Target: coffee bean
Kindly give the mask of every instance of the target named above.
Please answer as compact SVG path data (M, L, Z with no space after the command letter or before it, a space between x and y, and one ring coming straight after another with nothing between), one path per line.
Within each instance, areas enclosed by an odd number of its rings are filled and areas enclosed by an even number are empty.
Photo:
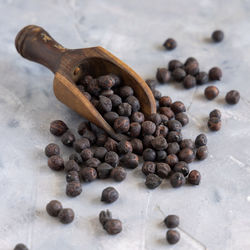
M154 162L146 161L143 163L142 170L142 172L146 175L150 174L154 174L156 170L156 166Z
M66 146L72 146L74 141L75 141L75 137L73 133L70 131L68 131L64 133L61 138L62 143Z
M111 172L113 168L110 164L106 163L100 163L102 164L98 165L97 170L98 177L101 179L105 179L109 177Z
M211 36L211 37L214 42L221 42L223 40L224 36L224 35L223 31L219 30L217 30L213 32Z
M115 108L119 106L122 102L122 101L121 97L115 94L114 94L110 96L109 95L109 99L110 99L112 103L112 107Z
M192 88L196 86L196 79L195 77L191 75L188 75L184 78L183 83L184 88L188 89Z
M215 86L210 86L206 88L204 92L205 97L209 100L212 100L217 97L219 93L219 89Z
M172 187L177 188L181 186L185 183L185 178L183 174L179 172L176 172L172 174L170 178L170 182L172 186Z
M161 107L170 107L172 103L172 99L168 96L162 96L159 101L160 108Z
M172 142L174 143L169 143L167 149L167 153L170 154L176 154L180 151L180 147L178 143L176 142Z
M58 155L54 155L48 158L48 165L52 170L59 171L63 169L64 169L64 162L63 158Z
M169 175L171 171L171 169L169 165L165 163L160 162L162 163L157 163L156 166L156 173L159 177L163 178L167 178Z
M53 217L57 217L59 213L62 209L63 208L61 202L60 202L56 200L53 200L49 202L46 207L46 210L49 215Z
M145 184L149 189L154 189L158 187L162 182L161 178L155 174L151 174L147 175L146 179Z
M70 208L65 208L63 209L59 212L59 213L58 217L61 223L65 224L69 224L70 223L74 220L74 215L75 217L74 211Z
M52 143L48 144L45 148L45 155L48 157L50 157L54 155L59 155L60 153L60 149L58 145L54 143Z
M67 125L62 121L60 120L54 120L56 121L52 121L50 124L50 130L51 134L55 135L56 136L60 136L64 134L68 129Z
M156 153L155 150L151 149L152 148L148 148L144 150L143 153L143 160L146 161L153 161L151 162L155 161L156 157Z
M158 151L156 151L156 161L160 161L158 162L163 161L166 159L167 155L166 151L162 150Z
M144 121L142 124L142 133L145 135L150 135L154 134L155 130L156 130L156 126L155 123L154 123L151 121Z
M202 146L198 148L196 154L196 158L199 160L203 160L207 158L208 154L208 150L207 146Z
M94 157L100 160L103 160L107 152L107 149L104 147L97 147L94 152Z
M97 168L101 162L100 161L99 159L93 157L93 158L88 159L85 163L85 166L88 167L93 168Z
M196 76L196 81L197 85L202 85L208 82L209 78L207 73L205 72L199 72Z
M136 168L139 164L139 159L137 155L133 153L128 153L124 155L120 160L120 161L124 167L132 169Z
M164 220L165 225L169 228L175 228L179 226L179 216L175 215L168 215Z
M106 203L112 203L116 201L119 197L119 194L117 190L113 187L108 187L106 188L102 191L101 200L102 201Z
M143 113L139 112L134 112L131 116L131 122L136 122L140 123L144 122L145 118Z
M199 185L201 179L201 175L200 175L199 171L195 170L193 170L189 173L188 178L188 182L193 185Z
M172 111L176 114L180 113L181 112L186 112L186 108L184 104L180 101L177 101L173 103L172 102L171 107Z
M114 122L119 116L116 112L111 112L113 111L109 112L108 112L103 115L104 119L112 126L113 126Z
M28 250L27 246L22 243L20 243L16 245L14 249L15 250Z
M240 94L239 92L235 90L230 90L232 91L229 91L226 95L225 99L228 104L237 104L239 102L240 98Z
M132 113L132 106L130 104L126 103L123 103L119 105L117 109L117 113L121 116L130 116Z
M81 176L83 180L83 181L87 182L91 182L95 180L97 177L97 172L95 168L89 167L83 167L85 168L81 169Z
M177 47L177 43L173 38L169 38L164 42L163 46L168 50L172 50L176 48Z
M183 63L182 63L178 60L174 60L176 59L169 61L168 66L169 71L173 71L177 68L182 68L183 67Z
M222 74L222 73L221 69L217 67L214 67L210 69L209 72L209 78L211 81L220 80L221 80Z
M136 112L140 110L140 103L138 99L134 96L130 96L126 98L125 102L131 105L132 108L132 112Z
M219 119L221 119L221 113L218 109L214 109L214 110L210 112L209 117L210 118L215 117Z
M158 68L157 71L156 76L157 80L161 83L167 83L170 79L171 76L170 73L167 68Z
M208 121L208 128L212 131L216 131L220 130L221 126L221 120L219 118L215 117L211 117Z
M175 81L180 82L186 77L186 73L184 69L180 68L176 68L172 73L172 76Z
M195 157L194 151L191 149L189 148L185 148L183 149L179 152L178 157L180 161L184 161L188 163L192 163L190 162L194 161Z
M127 174L125 169L122 167L116 167L114 168L113 168L111 172L111 176L115 181L119 182L123 181L126 177Z
M115 81L113 77L109 75L102 75L104 76L100 76L98 79L98 83L101 88L105 90L109 90L110 89L115 85Z
M117 146L117 151L118 149L119 154L125 154L129 152L132 152L133 150L132 146L130 142L125 140L123 140L119 142Z
M110 112L112 109L112 103L110 99L108 97L104 96L99 96L99 102L97 106L98 111L102 114L107 113L105 112Z
M159 110L160 114L162 114L168 117L168 119L170 119L174 118L174 112L168 107L160 107Z
M175 119L179 121L182 125L183 126L187 125L189 123L189 119L186 113L180 112L182 113L179 113L175 115Z
M82 190L82 187L80 182L78 181L75 181L67 183L66 190L66 194L70 197L75 197L81 194Z
M207 138L205 134L201 134L197 136L195 140L195 145L197 148L203 146L205 146L207 143Z
M195 142L194 144L193 140L189 139L185 139L180 142L180 147L181 149L188 148L192 149L193 151L195 148Z
M78 172L76 171L69 171L66 176L66 182L69 182L76 181L80 182L80 177Z
M165 160L168 165L172 168L177 164L179 160L177 156L174 154L169 154L168 156L167 154L166 160Z
M78 164L73 160L68 160L65 164L65 170L66 172L75 171L79 172L80 170L80 168Z
M183 174L185 176L187 176L189 172L189 168L187 163L183 161L178 162L174 167L173 170L175 172L179 172Z
M90 147L90 143L88 139L86 138L82 138L75 140L75 142L73 144L73 146L76 152L80 153L83 149L88 148Z
M168 230L167 233L166 238L168 243L171 244L176 244L180 239L180 235L178 231L174 230L170 229L172 230Z
M122 222L120 220L116 219L112 219L108 220L104 225L104 228L107 232L108 234L113 235L120 233L122 230Z
M106 153L105 158L105 162L109 164L113 167L116 167L118 165L119 161L119 157L117 153L113 151L110 151Z
M116 152L117 150L117 145L118 143L114 140L112 138L108 137L104 145L104 146L107 150L108 151L112 151Z
M177 120L169 120L167 124L169 131L175 131L180 132L182 128L182 124Z
M124 133L128 132L130 127L130 123L129 118L124 116L121 116L115 120L114 123L114 128L117 133Z
M124 86L119 89L119 93L120 97L124 98L124 99L128 97L128 96L132 96L134 93L133 89L129 86Z
M178 143L182 141L182 136L181 132L174 131L170 131L167 136L167 142L170 143L174 142L178 142Z
M133 137L139 137L139 136L141 132L141 127L140 123L136 122L132 122L130 125L130 131L129 129L130 133L130 136Z

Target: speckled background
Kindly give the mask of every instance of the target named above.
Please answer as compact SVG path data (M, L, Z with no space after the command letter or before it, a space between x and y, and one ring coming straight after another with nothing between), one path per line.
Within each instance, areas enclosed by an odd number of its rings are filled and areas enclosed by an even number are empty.
M0 148L0 250L11 250L17 242L24 242L33 250L75 249L110 250L156 250L165 249L194 250L198 249L225 250L250 250L250 163L250 96L249 79L250 57L250 1L216 0L191 0L187 1L169 0L142 1L136 0L75 0L42 0L1 0L0 5L0 83L0 129L1 133ZM186 91L178 85L167 84L158 88L165 94L184 102L188 108L190 123L183 131L185 138L194 138L201 132L207 133L210 154L208 160L194 163L189 167L198 169L202 175L201 185L197 187L186 186L179 189L172 189L168 182L162 184L158 189L151 191L144 188L144 178L139 168L129 173L126 181L118 184L111 181L97 181L89 185L84 185L82 194L73 200L65 195L65 183L64 174L52 172L46 165L47 160L43 152L45 146L50 142L61 142L49 133L49 122L55 119L63 119L71 128L75 128L82 118L57 101L52 92L53 75L46 68L23 59L14 49L14 37L24 25L35 24L45 27L53 37L68 48L77 48L101 45L122 59L144 78L154 77L157 66L166 66L169 60L175 58L184 60L189 56L197 57L203 70L208 70L213 66L220 66L223 71L223 81L216 83L220 91L220 96L213 101L205 100L203 94L205 86ZM59 199L65 207L73 207L77 216L71 225L63 225L46 214L45 205L52 199ZM110 208L115 217L122 219L124 229L122 233L116 236L108 236L102 229L97 218L99 210ZM166 229L162 223L164 216L170 213L178 214L181 219L181 240L177 246L169 246L165 240ZM215 108L219 108L223 114L223 125L221 131L214 133L209 132L206 127L208 113ZM103 205L99 200L102 189L109 185L115 186L120 193L120 199L112 205ZM241 91L241 100L238 105L229 107L224 101L224 96L231 88ZM219 44L212 44L208 39L212 31L219 28L225 31L225 40ZM161 46L166 37L174 37L178 42L178 48L171 52L164 51ZM61 146L65 160L71 151Z

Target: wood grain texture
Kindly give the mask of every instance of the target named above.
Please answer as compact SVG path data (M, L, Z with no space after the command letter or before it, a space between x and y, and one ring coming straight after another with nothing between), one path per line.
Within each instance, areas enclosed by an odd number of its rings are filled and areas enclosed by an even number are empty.
M140 102L142 111L146 116L156 112L156 106L154 97L150 89L142 78L126 64L102 47L96 47L80 49L67 49L58 43L42 28L38 26L30 25L23 28L16 36L15 44L18 52L25 58L43 65L51 70L55 74L54 83L54 92L57 98L63 103L94 124L103 129L115 139L120 140L120 136L117 136L114 131L90 102L78 89L75 84L77 80L85 75L89 74L95 77L109 73L113 73L117 75L121 78L125 85L131 86Z

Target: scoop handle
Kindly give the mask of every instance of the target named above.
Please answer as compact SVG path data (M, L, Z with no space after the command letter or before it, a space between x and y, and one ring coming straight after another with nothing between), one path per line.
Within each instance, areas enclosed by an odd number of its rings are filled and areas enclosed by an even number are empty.
M20 55L29 60L39 63L43 65L49 69L54 73L56 72L59 66L61 59L62 55L68 50L58 43L41 27L33 25L29 25L20 30L15 39L15 44L16 48Z

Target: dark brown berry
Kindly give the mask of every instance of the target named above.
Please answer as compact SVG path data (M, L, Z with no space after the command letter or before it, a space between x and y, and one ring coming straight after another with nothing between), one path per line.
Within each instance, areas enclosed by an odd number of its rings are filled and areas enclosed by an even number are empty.
M176 48L177 47L177 43L173 38L169 38L164 42L163 46L168 50L172 50Z
M140 123L136 122L132 122L130 125L130 130L129 130L131 138L132 137L139 137L139 136L141 132L141 127Z
M167 136L167 142L169 143L174 142L178 142L178 143L182 141L182 136L181 132L174 131L170 131Z
M158 175L154 174L149 174L149 176L148 174L146 178L145 185L150 189L154 189L158 187L162 182L161 178Z
M146 175L150 174L154 174L156 170L156 166L154 162L146 161L143 163L142 170L142 172Z
M156 153L156 161L161 162L159 161L164 161L166 159L167 155L166 151L162 150L158 151Z
M199 160L203 160L207 158L208 156L208 150L207 146L202 146L198 148L196 154L196 158Z
M193 170L189 173L188 178L188 182L193 185L199 185L201 178L200 172L196 170Z
M113 187L108 187L106 188L102 191L101 200L102 201L106 203L112 203L118 199L119 198L119 194L117 190Z
M182 124L177 120L169 120L167 124L169 131L175 131L180 132L182 129Z
M78 131L79 135L83 135L84 132L89 129L89 126L87 122L85 121L83 122L81 122L78 127Z
M174 59L174 60L169 61L168 66L169 71L173 71L177 68L182 68L183 67L183 63L182 63L179 61Z
M50 157L49 157L48 161L48 165L52 170L59 171L63 169L64 169L64 162L63 158L58 155L54 155Z
M59 213L58 217L61 223L65 224L69 224L70 223L74 220L74 215L75 217L74 211L70 208L65 208L63 209L59 212Z
M188 75L184 78L183 83L184 88L188 89L192 88L196 86L196 79L195 77L191 75Z
M158 68L157 71L156 76L157 80L161 83L167 83L170 79L171 76L170 73L167 68Z
M183 126L187 125L189 123L189 119L186 113L181 112L181 113L176 114L175 119L179 121L182 125Z
M130 127L130 123L129 118L124 116L121 116L115 120L114 123L114 128L117 133L124 133L128 132Z
M70 131L68 131L64 133L61 138L62 143L67 146L72 146L74 141L75 141L75 137L73 133Z
M85 87L87 87L87 86L93 79L93 77L89 75L88 75L84 76L85 77L81 80L81 84Z
M114 91L112 90L103 90L101 93L102 97L103 96L109 97L114 94Z
M52 143L48 144L45 148L45 155L48 157L50 157L54 155L59 155L60 153L60 149L58 145L54 143Z
M92 149L88 148L85 148L85 150L84 148L80 154L82 158L83 161L86 161L90 159L91 158L93 158L94 154Z
M225 99L228 104L237 104L239 102L240 98L240 94L239 92L235 90L230 90L232 91L229 91L226 95Z
M195 142L194 144L193 140L189 139L185 139L180 142L180 147L181 149L188 148L192 149L193 151L195 148Z
M75 142L73 144L73 146L76 152L80 153L83 149L88 148L90 147L90 143L88 139L86 138L82 138L75 140Z
M128 153L126 154L122 157L120 161L121 161L122 165L127 168L133 169L137 167L139 164L139 159L137 155L133 153Z
M126 170L122 167L116 167L114 168L113 168L111 172L111 176L115 181L119 182L123 181L126 177L127 173Z
M144 122L145 118L143 113L139 112L134 112L131 116L131 122L136 122L140 123Z
M157 125L159 125L161 122L161 117L159 113L153 113L148 116L148 120L151 121Z
M83 181L87 182L91 182L95 180L97 177L97 172L95 168L89 167L84 167L81 171L81 176L83 180Z
M209 78L208 79L208 74L205 72L199 72L196 77L196 81L197 85L202 85L208 82Z
M158 136L154 138L151 142L152 147L157 150L163 150L167 148L168 146L168 144L166 140L163 136Z
M119 142L117 146L118 153L121 154L125 154L129 152L132 152L133 150L132 146L130 142L125 140L123 140Z
M122 101L121 97L115 94L114 94L110 96L109 95L109 99L110 99L112 103L112 107L115 108L119 106L122 102Z
M179 160L178 161L178 157L174 154L169 154L166 158L165 162L172 168L177 164Z
M156 173L159 177L163 178L167 178L169 175L171 171L171 169L169 165L165 163L157 163L156 166Z
M119 157L117 153L113 151L110 151L106 153L105 158L105 162L109 164L113 167L116 167L118 165L119 161Z
M186 77L186 73L184 69L180 68L176 68L172 73L172 77L173 77L175 81L180 82Z
M221 119L221 113L218 109L214 109L214 110L210 112L209 117L210 118L215 117L219 119Z
M155 137L151 135L147 135L143 137L143 145L144 149L152 147L151 142L154 138Z
M156 157L156 153L155 150L151 149L152 148L148 148L144 150L143 153L143 160L146 161L153 161L151 162L155 161Z
M170 154L176 154L180 151L180 147L178 143L176 142L172 142L174 143L169 143L167 149L167 153Z
M52 121L50 124L50 130L51 134L55 135L56 136L60 136L64 134L68 129L67 125L62 121L60 120L54 120L56 121Z
M107 150L108 151L112 151L116 152L117 150L117 145L118 143L114 140L112 138L108 137L104 145L104 146Z
M112 126L114 122L119 116L116 112L111 112L113 111L109 112L108 112L103 115L104 119Z
M107 112L110 112L112 109L112 103L110 99L108 97L104 96L99 96L99 102L97 106L98 111L103 114Z
M186 112L186 108L184 104L180 101L175 101L177 102L172 103L171 108L174 113L177 114L181 112Z
M179 226L179 216L175 215L168 215L164 220L165 225L169 228L175 228Z
M155 123L154 123L151 121L144 121L142 124L142 133L145 135L150 135L154 134L155 130L156 130L156 126Z
M110 73L109 76L112 77L113 80L115 84L114 86L119 86L121 82L121 81L120 77L114 74Z
M179 152L178 157L180 161L184 161L188 163L192 163L190 162L194 161L195 157L194 151L191 149L189 148L185 148L183 149Z
M214 42L220 42L224 39L224 35L223 31L219 30L215 30L212 34L211 37Z
M106 163L101 163L97 168L97 173L99 178L101 179L105 179L109 177L111 172L113 168L110 164Z
M205 146L207 143L207 138L205 134L201 134L197 136L195 140L195 145L197 148L203 146Z
M20 243L16 245L14 249L15 250L29 250L26 245L22 244L24 243Z
M189 172L189 168L187 163L183 161L178 162L174 167L173 170L175 172L179 172L183 174L185 176L187 176Z
M184 64L184 66L186 66L191 63L195 63L194 62L198 63L197 59L193 57L188 57L190 58L187 58Z
M210 69L209 72L209 78L211 81L220 80L221 80L222 74L222 73L221 69L217 67L214 67Z
M137 138L135 138L130 141L133 149L133 153L140 155L142 154L143 150L143 144L141 140Z
M215 86L209 86L204 90L204 94L205 96L208 100L212 100L217 97L219 93L219 89Z
M94 157L100 160L103 160L107 152L107 149L104 147L97 147L94 152Z
M69 157L69 160L73 160L77 162L78 164L82 164L82 159L80 155L81 154L76 153L72 153Z
M87 85L85 86L87 91L88 92L92 95L96 96L97 98L100 95L101 89L99 86L98 81L97 79L91 79L93 80L89 81Z
M136 112L140 110L140 103L138 99L134 96L130 96L126 98L125 102L131 105L132 108L132 112Z
M211 117L208 121L208 128L212 131L216 131L220 130L221 126L221 120L219 118L215 117Z
M123 98L125 99L126 98L129 96L132 96L134 93L133 89L129 86L124 86L120 88L119 91L119 95Z
M100 163L101 163L99 159L93 157L93 158L88 159L85 163L85 166L88 167L93 168L97 168Z
M76 181L80 182L80 177L78 172L76 171L71 171L67 173L66 178L66 182L69 182Z
M171 244L176 244L180 239L180 235L178 231L170 229L170 230L167 231L167 233L166 238L168 243Z
M160 107L159 110L160 114L162 114L168 117L168 119L172 119L174 116L174 112L170 109L172 108L166 107Z
M61 202L60 202L56 200L53 200L49 202L46 207L46 210L49 215L53 217L57 217L59 213L62 209L63 208Z
M109 75L102 75L104 76L100 76L98 79L98 83L101 88L106 90L110 89L115 85L115 81L113 77Z
M163 136L165 138L167 136L168 132L168 128L166 126L162 125L158 125L156 128L155 134L153 134L157 137L158 136Z
M97 147L98 146L104 146L108 139L108 138L107 134L98 134L96 142Z
M156 89L153 89L152 92L154 96L155 99L158 100L162 97L162 95L160 91Z
M197 75L199 72L199 65L197 61L192 61L194 62L191 62L187 64L186 63L185 70L188 75L196 76L194 75Z
M108 234L113 235L120 233L122 230L122 222L120 220L116 219L112 219L108 220L104 225L104 228L107 232Z
M156 85L157 85L157 81L152 79L149 79L145 80L145 81L151 90L155 89Z
M82 186L80 182L78 181L75 181L67 183L66 190L66 194L70 197L75 197L81 194L82 190Z
M126 103L123 103L119 105L117 109L117 113L121 116L130 116L132 113L132 106L130 104Z
M73 160L68 160L65 164L65 170L66 172L75 171L79 172L80 170L80 168L78 164Z
M172 187L177 188L181 186L185 183L185 178L183 174L179 172L176 172L172 174L170 178L170 182L172 186Z
M160 108L161 107L170 107L172 103L172 99L168 96L162 96L159 101Z

